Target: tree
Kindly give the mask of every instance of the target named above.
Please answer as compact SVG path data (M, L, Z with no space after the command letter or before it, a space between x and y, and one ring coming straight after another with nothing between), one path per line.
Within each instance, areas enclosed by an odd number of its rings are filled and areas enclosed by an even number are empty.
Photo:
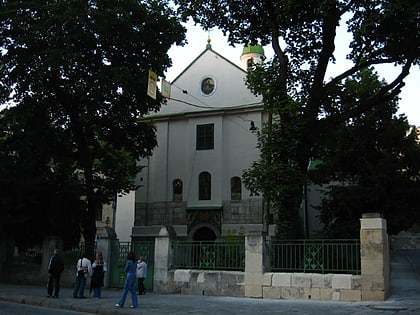
M96 233L95 216L97 205L115 198L116 193L124 193L134 189L133 178L140 168L135 164L138 158L150 155L156 143L154 126L142 121L141 117L159 109L163 100L159 93L156 100L147 96L148 70L151 69L160 76L172 64L167 53L172 44L183 44L186 31L166 1L116 1L37 1L3 1L0 5L0 46L2 50L0 62L0 73L2 80L0 87L0 104L14 103L15 107L9 110L15 114L19 108L28 108L27 112L42 111L46 124L40 124L36 127L48 125L52 130L51 135L59 138L59 143L65 146L65 153L53 149L43 161L54 169L56 160L69 159L74 164L66 163L66 175L75 174L81 186L80 194L86 197L86 209L81 211L82 234L87 242L93 242ZM31 131L24 130L23 137ZM8 138L18 136L11 133ZM93 254L93 247L88 250Z
M302 196L302 187L306 182L309 161L317 158L319 150L332 134L335 127L348 119L359 116L372 108L382 106L399 94L412 65L419 64L420 56L418 25L419 21L420 3L414 0L393 1L389 0L328 0L306 1L302 0L256 1L203 1L175 0L184 18L191 17L206 29L217 27L227 34L231 44L259 43L263 45L271 43L275 55L273 59L249 74L248 83L253 92L262 94L265 108L272 117L268 125L260 130L261 157L244 175L244 183L252 192L261 192L275 209L283 223L278 233L283 237L292 237L298 234L295 222ZM381 64L396 64L400 72L374 93L359 98L349 107L340 107L341 93L345 93L343 83L345 79L365 69ZM335 51L337 28L346 20L348 32L353 35L348 56L351 66L332 78L327 78L327 71L335 59Z
M71 173L74 162L69 159L71 155L67 145L56 135L55 131L48 122L48 118L44 110L26 106L21 106L10 109L4 110L0 113L0 205L2 213L1 228L2 232L13 237L19 249L24 249L36 245L41 244L46 232L62 237L66 245L70 245L80 239L80 202L81 188L78 184L78 178Z
M320 218L324 225L326 233L332 237L357 237L359 233L359 220L362 213L373 212L382 213L387 220L388 224L387 230L391 233L397 233L410 227L413 223L420 221L420 214L418 210L417 193L420 189L420 148L416 128L411 128L404 116L396 117L398 101L393 100L367 111L362 115L348 120L339 125L331 132L333 141L324 144L319 156L321 160L314 169L309 172L310 178L313 182L322 185L326 195L320 207ZM385 83L379 81L377 75L370 68L355 76L348 78L345 83L345 97L343 97L341 106L352 106L355 96L359 97L379 90Z

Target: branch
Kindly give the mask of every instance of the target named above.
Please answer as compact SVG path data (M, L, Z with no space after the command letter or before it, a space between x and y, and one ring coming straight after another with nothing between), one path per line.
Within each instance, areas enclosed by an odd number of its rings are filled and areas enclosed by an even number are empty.
M319 55L318 62L314 75L313 82L310 92L307 108L305 115L311 119L316 119L317 113L318 115L320 101L325 90L325 86L323 86L326 72L330 59L334 52L335 46L336 29L340 18L339 11L336 6L329 8L323 21L322 30L322 49Z
M283 50L280 45L279 38L279 26L276 22L276 17L272 15L275 11L271 1L269 1L266 6L266 10L268 14L269 21L272 32L272 47L276 55L279 59L280 63L280 89L283 93L285 98L287 96L287 72L289 61L288 57Z
M351 0L350 2L349 0L349 3L343 7L343 9L339 11L340 16L346 13L356 1L355 0Z
M394 63L400 60L396 58L390 58L388 59L378 59L366 61L356 65L348 70L339 75L334 78L323 87L328 88L336 84L342 80L354 74L363 69L373 65L378 64Z
M405 77L407 77L412 64L415 58L409 58L406 62L402 69L401 73L396 77L394 81L389 84L382 87L378 92L371 96L361 101L358 106L356 106L352 109L340 114L327 117L325 121L333 123L345 121L349 119L360 115L369 110L375 106L390 101L396 97L400 93L402 88L405 84L403 81Z
M339 11L335 7L330 9L330 10L323 21L322 30L322 49L320 53L317 66L315 70L314 79L313 89L318 90L322 87L325 75L330 59L334 52L335 48L335 44L336 30L340 16L338 13Z

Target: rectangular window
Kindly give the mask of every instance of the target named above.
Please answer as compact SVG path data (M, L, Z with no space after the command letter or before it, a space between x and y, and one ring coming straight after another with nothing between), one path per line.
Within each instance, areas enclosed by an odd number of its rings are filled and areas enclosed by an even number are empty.
M95 217L96 221L102 221L103 215L103 205L101 204L97 204L96 206L95 213Z
M197 125L197 129L196 148L198 150L210 150L214 149L214 124L208 124L204 125Z

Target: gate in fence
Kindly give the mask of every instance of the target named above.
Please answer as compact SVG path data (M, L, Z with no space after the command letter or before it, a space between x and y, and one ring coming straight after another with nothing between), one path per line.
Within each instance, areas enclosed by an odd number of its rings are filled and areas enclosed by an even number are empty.
M154 241L125 242L114 241L111 245L111 249L110 274L110 286L115 287L122 288L126 277L126 273L124 269L127 260L127 256L129 251L134 251L137 260L139 256L143 256L148 266L148 273L147 277L144 282L146 290L153 290L154 257Z

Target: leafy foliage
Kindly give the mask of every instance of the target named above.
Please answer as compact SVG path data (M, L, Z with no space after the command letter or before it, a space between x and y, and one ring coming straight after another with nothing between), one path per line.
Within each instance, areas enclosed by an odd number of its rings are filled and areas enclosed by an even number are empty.
M228 37L231 44L271 44L275 54L273 59L260 66L248 76L248 84L254 92L262 95L269 118L267 123L272 126L259 130L261 157L244 175L245 186L253 192L260 192L275 210L282 225L279 229L279 235L288 236L298 235L296 220L302 196L302 188L308 179L308 163L322 155L323 148L333 141L342 141L336 137L346 136L335 131L344 123L362 116L369 111L374 115L397 97L412 66L420 63L420 39L418 30L420 3L414 0L317 0L313 1L299 0L258 1L252 0L241 1L237 0L201 1L175 0L180 12L186 20L189 16L205 28L219 27ZM359 86L348 91L344 81L352 76L363 75L363 71L379 64L395 64L400 72L388 82L373 90L366 86ZM347 22L347 31L353 35L347 56L350 66L330 79L327 75L330 65L336 61L337 28Z
M26 248L41 243L46 233L61 236L66 244L71 244L80 239L80 221L82 206L80 199L82 189L73 167L74 163L70 158L68 146L64 137L60 138L49 123L48 117L44 111L24 105L0 112L0 205L3 218L2 223L2 232L13 236L17 245L21 248Z
M134 188L133 179L138 170L135 162L138 158L150 155L156 143L154 126L142 121L141 117L152 111L158 110L163 100L159 94L156 101L146 95L149 68L161 75L172 64L167 53L172 44L183 44L185 30L166 1L47 1L3 1L0 5L0 44L2 48L0 60L0 73L2 80L0 87L0 104L13 104L2 117L3 123L37 120L30 126L24 126L19 130L10 130L0 136L1 141L13 143L20 137L39 145L40 159L33 163L39 163L44 170L37 173L43 184L52 182L46 174L57 173L56 167L62 168L65 175L63 180L79 187L77 194L87 196L87 208L81 214L82 230L86 240L93 240L96 232L95 215L97 204L111 200L119 193L125 193ZM3 145L0 150L10 157L17 154L23 158L16 167L27 167L28 151L16 142L7 152ZM29 173L19 178L31 178ZM42 141L36 140L38 135Z
M411 128L404 116L396 117L397 105L396 100L371 109L358 117L352 118L338 126L330 133L334 135L329 142L325 142L319 157L321 161L314 170L310 172L310 178L318 184L324 185L324 192L329 197L324 199L320 207L320 219L324 223L327 234L331 236L337 236L356 237L359 233L359 226L358 222L363 213L372 212L382 213L388 222L388 232L395 233L407 229L415 222L419 222L420 214L417 209L416 193L420 188L420 148L416 128ZM347 106L354 102L353 96L357 96L376 91L385 83L381 83L373 71L367 70L359 75L346 80L345 87L348 97L343 98L342 105Z

